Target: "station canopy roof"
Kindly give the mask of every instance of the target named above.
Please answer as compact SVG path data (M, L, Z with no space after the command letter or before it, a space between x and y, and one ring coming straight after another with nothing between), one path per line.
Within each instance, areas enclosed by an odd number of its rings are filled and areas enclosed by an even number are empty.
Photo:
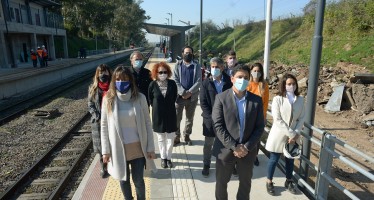
M61 7L62 5L60 0L31 0L29 1L43 6L50 7L52 6Z
M146 31L149 33L154 34L166 36L168 36L170 37L186 31L194 27L194 25L184 26L165 25L157 24L144 23Z

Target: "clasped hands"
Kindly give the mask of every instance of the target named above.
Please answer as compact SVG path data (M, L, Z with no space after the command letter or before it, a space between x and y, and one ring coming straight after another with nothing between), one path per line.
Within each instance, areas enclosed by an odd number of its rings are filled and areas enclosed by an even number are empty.
M299 134L296 134L293 138L289 138L288 141L289 144L294 144L299 137Z
M187 99L191 97L192 95L193 94L189 91L188 91L183 95L182 96L183 99Z
M245 145L241 144L239 144L235 147L237 148L233 151L234 155L235 156L239 158L243 158L244 157L248 154L248 150Z

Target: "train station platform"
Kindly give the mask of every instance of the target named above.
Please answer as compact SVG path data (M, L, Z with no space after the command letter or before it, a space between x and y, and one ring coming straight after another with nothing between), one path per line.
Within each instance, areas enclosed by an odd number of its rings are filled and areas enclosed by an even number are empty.
M160 159L156 136L154 139L157 157L155 161L158 171L154 173L146 171L145 176L147 199L155 199L170 200L175 199L180 200L184 199L193 200L208 200L215 199L215 159L213 156L210 170L210 174L208 178L203 177L201 173L203 166L203 151L204 137L202 134L202 124L201 109L198 103L195 114L193 128L191 136L192 146L180 144L173 148L173 153L172 160L174 167L170 169L164 169L160 167ZM122 199L124 198L121 192L118 181L110 177L103 179L99 177L99 159L97 155L82 181L73 198L75 200L103 200ZM250 195L251 199L260 199L299 200L308 199L303 193L298 190L298 194L294 195L287 191L284 186L285 176L277 167L275 172L273 181L275 185L276 196L270 196L266 191L266 169L268 158L260 151L258 156L260 164L259 166L254 166L251 191ZM238 178L233 176L227 187L228 195L228 199L236 199L236 195L239 183ZM155 62L166 61L156 48L147 66L149 69ZM184 117L180 127L184 127ZM173 68L173 63L169 65Z
M26 63L22 63L18 64L16 68L0 68L0 80L5 78L3 77L9 77L9 75L15 74L19 74L24 72L33 71L44 71L49 70L56 69L56 67L63 67L85 63L90 62L94 60L100 59L118 54L121 54L128 51L134 49L125 49L127 50L116 51L116 53L112 52L94 55L87 56L86 58L60 58L55 60L49 61L48 62L48 67L40 67L40 63L38 61L36 69L35 67L34 69L31 59L30 61Z
M135 49L127 49L125 50L101 54L89 56L85 59L73 58L50 61L48 63L48 67L42 67L41 69L39 63L37 68L33 67L31 62L21 64L16 68L0 68L0 100L11 98L15 96L20 96L31 91L35 91L39 89L52 84L66 81L70 78L76 76L80 76L88 72L91 73L99 65L105 63L112 63L123 59L131 54L135 50L143 50L143 48L137 48Z

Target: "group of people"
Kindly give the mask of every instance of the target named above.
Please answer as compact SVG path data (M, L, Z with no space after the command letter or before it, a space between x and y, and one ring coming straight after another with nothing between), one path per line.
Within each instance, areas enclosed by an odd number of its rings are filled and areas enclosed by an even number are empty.
M37 66L38 60L39 62L40 67L48 67L48 52L44 45L41 46L43 47L38 46L36 51L33 49L30 50L31 59L33 63L33 67L36 68Z
M199 100L202 111L204 143L203 152L203 166L202 175L208 178L212 154L216 159L216 186L215 195L216 199L228 199L227 186L232 174L237 174L239 178L239 186L236 199L249 199L253 166L259 164L257 156L266 120L266 114L269 101L269 88L264 76L263 66L258 62L250 66L238 64L235 51L230 51L226 57L226 64L220 57L213 57L210 61L210 76L203 80L201 67L193 58L193 47L185 46L182 50L182 59L176 63L173 69L165 62L156 63L151 71L145 68L143 62L144 58L140 51L135 51L130 55L131 67L120 65L112 72L108 66L102 65L98 66L89 91L88 104L91 115L94 150L101 155L101 169L100 173L103 178L109 175L120 181L121 189L126 199L133 199L129 178L131 174L135 186L137 199L145 199L144 169L155 170L155 148L153 140L153 133L157 136L162 168L173 168L172 155L173 146L183 142L188 145L192 145L191 136L195 111ZM304 99L299 94L297 80L292 74L285 74L279 85L279 93L273 98L272 105L273 125L268 136L265 148L271 153L267 168L266 190L271 195L275 195L274 185L272 181L275 168L285 145L297 143L303 123L304 113ZM285 187L292 193L296 193L295 186L292 177L294 159L286 157L286 176ZM185 110L185 126L182 133L180 125L182 118L183 110ZM150 105L153 113L149 114Z

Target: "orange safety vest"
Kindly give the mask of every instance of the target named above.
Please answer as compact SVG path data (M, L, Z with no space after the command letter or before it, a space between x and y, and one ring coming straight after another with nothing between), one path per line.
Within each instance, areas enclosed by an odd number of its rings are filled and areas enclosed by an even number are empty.
M33 60L37 60L37 53L33 52L31 54L31 59Z
M42 49L38 49L37 52L38 56L41 57L42 57L43 53L43 50Z
M47 50L45 49L41 51L43 52L42 53L43 57L47 57L48 55Z

